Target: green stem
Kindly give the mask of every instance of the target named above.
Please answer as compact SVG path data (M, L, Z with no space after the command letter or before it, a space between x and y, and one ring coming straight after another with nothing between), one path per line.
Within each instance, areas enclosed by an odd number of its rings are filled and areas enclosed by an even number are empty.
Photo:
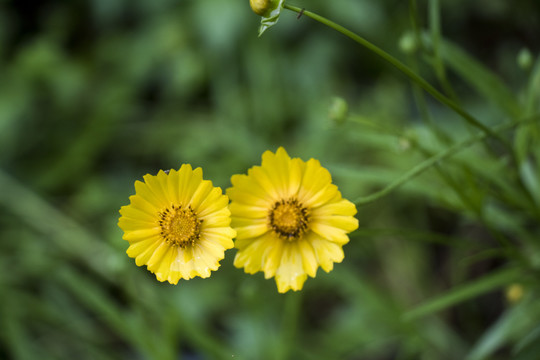
M338 24L310 11L286 4L283 4L284 8L311 18L341 33L380 56L394 66L435 98L448 107L453 110L469 123L479 129L486 134L502 142L507 148L511 148L510 144L504 139L464 110L457 104L437 90L425 80L400 61L383 50L355 33Z
M478 218L494 239L498 241L500 245L504 248L515 258L522 261L526 261L524 258L519 252L515 250L510 241L503 236L499 231L495 230L491 224L486 221L484 213L481 204L477 204L470 199L466 194L462 186L437 162L433 167L446 184L452 188L464 205L472 211ZM415 144L415 147L425 156L434 156L428 151L419 144Z
M430 0L428 4L429 12L429 23L431 36L433 47L433 66L441 85L447 94L453 101L457 101L457 97L452 87L448 81L446 74L446 70L441 57L440 50L441 31L440 26L440 5L439 0Z
M450 140L448 136L436 126L430 113L425 96L425 94L419 86L415 83L411 83L413 94L414 99L420 114L421 118L424 122L441 142L445 144L449 144ZM418 72L419 67L418 65L418 61L415 55L411 55L411 66L414 71Z
M454 306L464 301L472 299L480 295L494 290L516 281L523 276L516 268L506 268L493 273L477 280L474 280L468 283L455 288L445 294L438 296L403 314L403 320L408 321L416 320Z
M282 337L280 346L280 350L276 358L281 360L292 359L291 352L294 347L295 340L296 340L298 324L301 311L301 300L302 296L300 291L297 293L289 293L285 294L282 330Z
M413 168L381 190L368 196L358 198L353 202L357 205L364 205L375 201L387 195L397 188L416 176L438 163L438 162L447 158L466 148L483 140L487 137L486 133L480 134L461 142L459 142L443 151L427 159ZM498 127L495 131L500 132L511 128L520 122L513 122Z
M409 15L413 29L415 36L416 41L417 39L417 44L422 44L421 39L420 33L420 29L421 27L419 23L419 19L417 15L417 4L416 0L409 0Z

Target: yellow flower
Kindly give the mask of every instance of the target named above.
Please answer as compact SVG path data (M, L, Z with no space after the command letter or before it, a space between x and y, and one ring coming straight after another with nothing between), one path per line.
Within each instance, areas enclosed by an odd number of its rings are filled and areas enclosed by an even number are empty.
M235 246L238 250L234 263L237 268L244 268L246 273L264 272L266 278L275 277L279 293L283 293L291 289L296 291L301 289L308 276L315 277L319 266L327 272L332 271L334 262L341 262L345 256L341 247L349 241L347 234L358 228L358 221L353 217L356 213L355 205L342 197L336 186L331 183L331 175L315 158L305 162L298 158L291 159L281 146L275 154L267 150L262 156L262 165L252 167L246 175L233 175L231 181L233 186L227 190L231 203L232 224L237 232Z
M129 241L128 256L135 258L138 266L147 265L148 270L155 274L158 280L177 284L180 278L189 279L198 276L205 278L210 276L210 271L218 269L220 260L224 258L224 251L234 246L232 239L236 234L230 226L230 212L228 208L228 197L222 194L221 188L213 186L211 181L203 180L201 167L193 170L190 165L184 164L179 170L161 171L155 176L149 174L143 177L144 182L135 181L136 194L130 197L130 204L121 208L118 225L124 232L123 239Z

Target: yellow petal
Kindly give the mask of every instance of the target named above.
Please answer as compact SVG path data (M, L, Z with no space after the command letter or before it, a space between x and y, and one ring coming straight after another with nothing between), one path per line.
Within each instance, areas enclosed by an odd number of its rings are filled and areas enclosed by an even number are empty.
M124 217L151 222L155 221L157 218L157 210L152 216L145 212L132 206L133 205L129 205L127 206L122 206L120 210L120 214Z
M125 232L129 232L144 229L157 227L156 221L155 220L150 222L131 218L123 217L121 217L118 222L118 226Z
M156 203L158 208L161 208L169 206L172 200L169 196L167 189L166 178L167 175L162 171L160 171L157 176L155 176L148 174L143 177L147 188L153 195L155 199L154 203ZM141 194L142 197L145 194ZM139 191L136 192L139 194ZM137 185L136 188L137 191Z
M178 188L180 205L181 204L185 205L189 203L198 187L199 187L202 181L202 169L197 167L194 171L189 164L183 164L179 172L179 181Z
M204 240L199 242L198 246L200 247L203 252L208 254L214 259L218 261L222 260L224 258L225 248L218 242L212 240L206 239ZM231 243L232 245L232 240Z
M259 238L252 238L240 239L236 238L234 242L234 247L239 250L241 251L251 245L251 243L257 239Z
M261 167L257 166L251 168L248 172L248 176L253 179L256 184L263 189L263 193L268 195L264 198L268 201L275 202L276 200L284 197L283 189L276 186L270 178L267 171Z
M152 237L141 241L133 243L131 243L126 252L130 258L136 258L136 257L150 248L154 248L158 246L161 241L159 237Z
M179 272L182 278L188 280L195 276L197 272L194 267L195 266L193 253L191 247L187 247L189 248L179 249L175 259L172 264L173 271Z
M209 277L212 270L217 270L219 266L219 260L222 260L214 257L209 253L205 251L203 247L198 244L193 247L193 254L195 262L194 266L196 270L198 275L203 278Z
M295 291L300 290L307 278L307 275L304 270L303 267L302 257L298 248L298 244L295 242L287 242L284 246L281 263L275 276L279 292L283 293L291 289Z
M247 205L236 202L232 202L229 206L229 209L233 217L241 217L253 219L262 218L266 218L269 211L268 207L258 207L251 205Z
M176 257L176 249L169 246L168 245L162 258L156 265L156 269L154 272L158 280L163 282L169 280L169 276L171 271L172 263Z
M230 216L230 213L227 207L229 200L227 196L222 194L222 190L218 187L214 187L208 196L202 201L197 210L197 213L200 218L203 218L218 211L223 209L227 209L226 211Z
M164 189L170 202L176 204L182 204L180 198L180 176L178 171L171 169L167 175L166 173L165 184Z
M230 225L231 220L229 216L225 213L224 214L220 214L211 216L204 218L203 217L202 229L205 230L209 228L218 227L226 227Z
M281 198L286 199L296 196L300 185L302 181L303 168L303 162L300 158L291 159L283 147L279 147L275 154L274 154L269 151L265 152L262 157L262 167L265 171L268 177L277 189L280 194Z
M289 191L289 183L290 171L289 167L291 159L282 146L275 152L275 154L270 151L266 151L262 156L262 168L275 189L276 189L280 197L284 198L290 196Z
M344 259L344 254L341 246L335 243L319 237L311 232L314 236L309 236L308 241L310 241L313 248L318 261L324 271L328 272L332 270L334 262L340 262Z
M162 243L162 241L156 241L151 244L151 245L147 247L142 251L135 257L136 265L139 266L145 265L154 253L158 246L159 247ZM131 250L128 247L128 256L130 255L129 251ZM131 244L130 248L133 246Z
M268 236L261 236L250 241L249 244L237 252L234 263L234 266L239 268L244 267L245 273L253 273L261 271L268 253L272 250L273 243Z
M236 203L248 206L252 206L261 209L267 209L272 203L268 195L261 190L257 195L245 191L239 187L232 188L228 188L226 192L228 197L235 203ZM251 184L256 184L253 180Z
M288 182L287 195L289 198L298 196L298 192L301 185L305 166L303 161L299 158L295 158L290 161L289 166L289 175Z
M201 204L204 200L210 193L213 189L212 182L207 180L203 180L199 185L195 191L189 203L189 204L196 213L198 213Z
M310 229L321 237L336 243L340 245L343 245L349 242L349 238L346 231L335 227L320 223L311 224Z
M149 201L142 197L137 195L134 195L129 198L130 200L130 207L139 210L144 213L145 213L147 217L155 217L156 215L159 211L154 204L150 203Z
M358 228L358 220L351 216L343 216L335 215L333 216L327 216L314 219L313 222L341 229L347 232L352 232Z
M312 248L311 243L302 238L302 239L298 240L298 249L300 252L302 257L303 269L309 276L314 277L316 276L317 269L319 265L317 261L313 247Z
M309 198L304 200L303 204L310 208L316 208L334 200L337 198L341 198L341 196L336 185L332 184L328 184L328 185L318 192L310 194ZM299 200L301 197L299 194Z
M350 216L354 216L357 212L356 206L351 202L345 199L341 199L335 202L327 203L311 211L312 217L319 217L335 215Z
M239 227L248 226L256 224L265 224L269 221L265 218L254 219L252 218L236 217L232 216L231 223L233 227Z
M154 273L156 272L162 260L166 254L170 247L166 242L162 242L156 249L150 258L147 263L147 268Z
M266 207L272 200L271 195L266 192L266 190L257 183L252 174L252 168L248 172L249 176L242 174L233 175L231 178L232 187L227 189L227 194L231 199L231 201L237 201L242 203L251 204L255 206Z
M181 278L181 276L180 272L176 271L173 271L171 268L168 279L169 283L176 285ZM174 263L174 260L173 261Z
M268 236L268 241L271 245L269 246L270 250L269 250L262 268L264 272L266 280L272 277L274 277L282 261L284 245L284 241L280 239L275 237L271 233Z
M336 193L338 193L336 186L331 184L331 175L326 169L321 166L319 160L311 159L305 164L304 174L301 186L298 193L298 200L308 207L316 207L321 205L335 197Z
M136 195L134 196L139 196L156 207L159 208L167 206L167 202L164 202L164 198L156 196L153 191L149 188L147 184L143 182L137 180L135 183L135 189ZM150 174L145 176L151 176Z
M254 238L260 236L269 231L268 226L265 222L261 222L259 223L255 223L252 225L241 227L235 227L235 228L237 232L237 239L243 239Z
M146 228L138 230L132 231L126 231L123 237L123 239L128 241L131 242L135 242L147 239L152 237L159 236L160 232L160 228L158 227L155 227L151 228Z
M202 229L201 232L201 237L206 238L211 238L215 237L222 238L230 240L236 236L236 231L229 227L216 227L214 228L210 228ZM222 241L221 239L220 242Z

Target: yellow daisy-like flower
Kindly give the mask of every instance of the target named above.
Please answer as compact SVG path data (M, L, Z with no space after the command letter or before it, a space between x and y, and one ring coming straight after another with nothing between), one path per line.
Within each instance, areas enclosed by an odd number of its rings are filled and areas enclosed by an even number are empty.
M275 277L279 293L283 293L291 289L296 291L302 288L308 276L315 277L319 266L327 272L332 271L334 262L341 262L344 257L342 246L349 241L348 233L358 228L358 221L353 217L356 213L355 205L342 197L337 187L331 181L331 174L314 159L305 162L298 158L291 158L281 146L275 154L267 150L262 156L262 165L252 167L246 175L233 175L231 181L233 186L226 191L231 199L232 224L238 234L235 246L238 250L234 263L237 268L244 268L246 273L264 272L266 278Z
M202 168L192 169L191 165L185 164L179 170L161 171L155 176L149 175L143 176L144 182L135 181L136 194L130 197L130 204L121 208L118 225L124 232L123 239L129 242L128 255L136 260L138 266L147 265L148 270L155 274L158 280L177 284L180 278L189 279L198 276L205 278L210 276L210 272L218 269L220 260L224 258L224 251L234 246L232 239L237 233L230 227L230 212L228 208L228 197L222 194L221 188L213 186L211 181L203 179Z

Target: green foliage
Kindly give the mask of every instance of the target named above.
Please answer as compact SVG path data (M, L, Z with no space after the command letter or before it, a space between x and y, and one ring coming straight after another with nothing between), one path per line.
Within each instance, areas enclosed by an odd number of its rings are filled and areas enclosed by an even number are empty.
M438 359L537 359L540 334L539 280L540 260L540 63L538 43L538 2L484 2L299 0L298 9L309 7L299 18L286 1L278 24L258 39L258 19L246 3L214 0L47 1L31 6L26 2L0 2L0 307L0 358L29 359ZM360 229L351 235L344 262L328 274L320 271L299 293L278 294L274 283L257 274L250 277L232 266L235 250L228 251L220 269L208 279L182 280L178 286L161 283L124 254L127 246L117 225L119 207L128 203L136 179L187 163L204 168L204 176L223 188L230 186L229 177L259 163L262 151L284 146L292 157L317 158L330 170L344 197L357 201ZM309 18L309 9L352 29L356 42ZM505 296L510 285L521 290L521 296Z

